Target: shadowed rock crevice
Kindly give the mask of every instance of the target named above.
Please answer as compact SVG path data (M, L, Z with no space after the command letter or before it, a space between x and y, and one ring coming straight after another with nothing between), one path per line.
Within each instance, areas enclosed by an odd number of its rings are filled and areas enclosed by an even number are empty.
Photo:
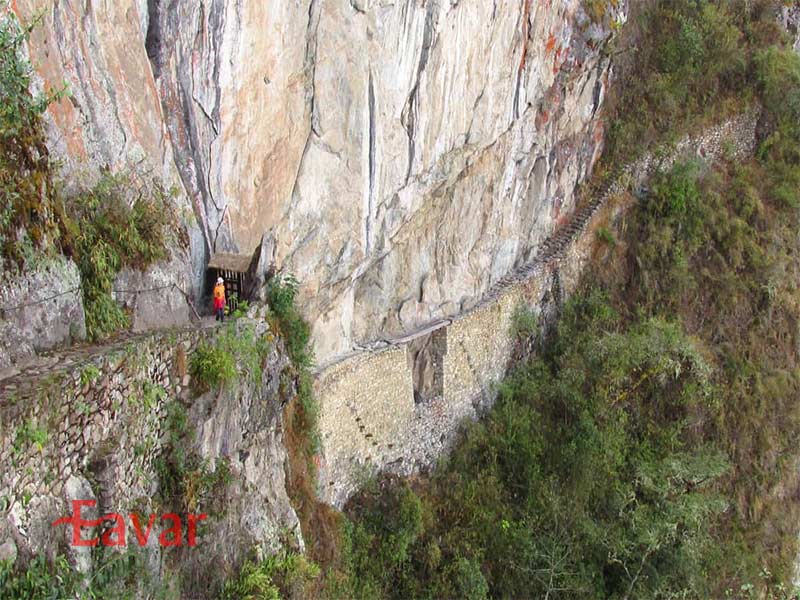
M148 0L147 4L148 12L148 25L145 42L145 48L153 69L154 77L159 78L161 73L160 52L162 37L159 17L158 16L161 0Z
M407 184L411 177L415 155L415 147L416 141L415 137L417 125L418 96L421 80L427 66L431 49L434 43L434 36L437 23L436 15L440 4L435 0L429 0L426 6L422 45L414 83L409 95L402 117L408 137L408 162L405 180Z

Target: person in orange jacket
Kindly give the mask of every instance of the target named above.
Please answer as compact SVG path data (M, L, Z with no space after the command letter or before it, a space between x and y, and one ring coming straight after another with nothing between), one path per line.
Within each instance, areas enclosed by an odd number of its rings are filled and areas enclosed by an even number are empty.
M213 291L213 303L216 320L223 322L224 318L226 302L224 281L223 278L219 277Z

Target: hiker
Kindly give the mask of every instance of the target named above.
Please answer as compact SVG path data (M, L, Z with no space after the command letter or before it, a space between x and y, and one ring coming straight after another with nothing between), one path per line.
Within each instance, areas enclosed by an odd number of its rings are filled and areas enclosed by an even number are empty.
M222 277L219 277L213 291L214 310L217 321L223 322L224 318L226 302L224 281Z

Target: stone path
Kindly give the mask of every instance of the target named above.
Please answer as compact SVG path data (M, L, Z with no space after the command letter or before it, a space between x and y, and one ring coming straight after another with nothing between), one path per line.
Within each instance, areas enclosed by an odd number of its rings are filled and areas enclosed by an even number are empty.
M339 356L318 367L319 372L361 353L379 351L388 347L405 344L449 325L492 303L512 286L538 275L549 266L560 261L570 247L584 232L592 218L606 203L609 199L629 189L641 186L652 174L661 169L667 169L682 156L695 155L706 160L717 158L731 150L733 158L751 157L755 149L755 127L761 108L756 106L750 110L742 113L697 135L686 137L668 153L651 152L611 173L591 194L591 199L574 213L566 224L560 227L536 249L536 256L496 282L480 299L457 315L425 323L416 328L391 337L387 337L356 345L351 352Z
M610 198L630 187L631 181L640 182L657 168L667 166L676 160L676 156L689 149L708 159L724 151L723 141L732 137L738 144L734 154L741 156L751 154L754 146L754 125L757 114L755 110L740 115L696 137L690 137L681 142L671 156L659 159L651 154L615 172L592 195L592 199L574 213L568 223L558 229L540 245L534 258L495 283L481 299L457 316L433 321L394 337L387 337L357 346L353 351L319 367L318 372L362 352L378 351L392 345L403 344L433 332L471 314L493 302L510 287L534 276L553 263L561 260L572 243L579 238L594 215ZM35 387L37 383L51 376L73 371L78 365L85 365L108 353L123 349L130 344L145 338L215 326L214 317L206 317L193 327L177 328L122 334L106 344L77 346L40 355L30 364L18 369L0 371L0 403L10 396L25 397L25 391Z
M213 317L204 317L194 326L153 330L142 332L123 332L104 344L82 344L73 346L67 349L43 353L34 358L27 364L18 368L6 369L0 372L0 404L11 397L22 399L29 399L40 383L52 377L71 373L109 354L124 350L131 345L146 339L160 337L187 331L214 328L216 323Z

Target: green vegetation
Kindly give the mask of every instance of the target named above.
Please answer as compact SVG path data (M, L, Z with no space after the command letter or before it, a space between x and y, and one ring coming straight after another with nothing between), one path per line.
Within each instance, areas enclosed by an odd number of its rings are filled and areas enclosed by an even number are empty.
M268 283L267 301L273 316L271 323L283 337L290 357L298 369L311 367L313 363L313 356L310 349L310 328L296 307L295 302L298 289L298 282L294 276L290 274L284 275L278 274Z
M775 7L778 3L771 0L673 0L669 2L642 1L631 3L631 21L623 30L615 55L619 78L608 104L612 117L608 141L603 163L612 168L636 157L655 143L676 141L689 132L696 132L705 124L750 105L754 98L753 73L759 50L781 40L781 32L775 18Z
M127 600L139 597L164 599L177 597L170 593L169 584L154 580L148 573L146 559L142 551L131 548L124 554L99 546L92 550L94 569L90 576L84 576L71 569L65 556L59 556L49 562L44 556L40 555L32 559L25 569L16 568L7 561L0 561L0 596L5 600L53 600L57 599L98 600Z
M33 421L29 420L16 429L14 437L13 448L15 454L19 455L32 446L41 451L49 438L48 430Z
M207 343L202 343L195 351L192 356L190 366L190 371L198 391L207 391L235 381L237 376L236 366L233 356L223 348Z
M616 239L614 235L608 228L604 227L599 227L596 234L597 239L610 246L616 245Z
M235 579L227 581L219 600L281 600L281 598L313 598L313 590L320 573L319 567L300 554L289 552L271 556L259 562L247 561Z
M318 426L319 406L313 394L311 368L315 361L310 345L310 329L295 305L298 287L297 281L292 274L275 276L269 283L268 300L270 311L268 318L272 331L281 336L292 361L292 368L282 373L281 392L287 403L284 410L284 443L288 452L287 491L300 520L301 528L309 558L319 565L332 565L338 560L339 548L339 533L344 517L337 511L317 499L317 463L320 440ZM297 598L314 597L300 594Z
M800 370L798 362L797 327L800 311L797 300L797 284L800 274L796 234L799 215L773 194L773 180L767 175L776 165L755 163L743 167L731 165L699 177L696 167L680 167L658 180L650 200L638 210L639 238L631 240L629 254L639 262L626 286L612 278L609 287L627 297L626 310L631 314L660 314L681 320L686 331L702 339L714 361L720 407L705 424L710 439L729 456L735 467L721 488L734 504L720 530L720 554L720 580L734 580L744 572L751 582L764 563L783 581L788 581L789 566L796 555L795 530L798 512L780 499L777 488L797 489L798 481L790 465L800 427L800 412L793 399L800 395Z
M65 252L72 255L80 271L86 321L87 333L90 339L96 340L129 326L128 318L112 295L114 280L122 268L132 268L143 270L154 262L166 258L170 235L179 228L170 204L171 195L155 181L136 190L133 174L105 175L93 188L64 200L61 224L62 228L61 245Z
M756 57L757 76L766 112L771 122L772 131L759 150L759 157L765 169L768 180L768 191L773 200L790 208L800 208L800 149L796 143L800 138L800 63L794 50L771 47L760 52Z
M512 319L512 332L515 337L519 339L526 339L535 336L539 328L539 318L537 314L524 305L516 306Z
M12 600L42 600L54 598L65 598L74 597L76 592L79 588L80 576L71 569L66 558L60 557L52 564L48 564L44 556L40 555L31 560L24 572L15 571L12 564L7 561L0 561L0 597Z
M80 382L83 387L95 381L101 374L100 369L94 364L88 364L81 370L80 377Z
M310 327L298 310L295 303L298 290L298 282L292 274L278 274L268 283L267 300L270 311L268 318L272 331L281 336L294 369L292 385L296 386L296 390L299 407L293 411L293 430L299 434L295 440L303 445L301 452L306 456L310 469L314 472L313 457L316 453L319 444L317 424L319 408L312 392L312 378L310 370L314 363L313 353L310 344Z
M616 8L619 4L619 0L583 0L583 5L586 12L592 20L594 22L602 22L606 16L610 8Z
M33 97L30 92L32 70L30 64L22 58L26 42L34 25L22 27L10 11L7 0L1 0L0 5L0 251L6 266L19 266L33 257L35 251L58 237L55 218L56 202L47 149L41 125L41 118L49 104L61 96L62 91L50 91Z
M257 335L253 326L240 321L230 321L215 337L212 342L202 342L192 355L190 362L190 371L195 387L199 393L225 386L232 386L243 379L255 382L260 378L263 365L271 347L266 338Z
M295 302L298 289L298 282L292 274L283 275L278 274L268 283L267 300L270 310L269 321L273 330L282 337L295 370L295 382L300 408L294 412L294 429L298 432L303 432L303 450L313 470L313 457L317 451L319 443L317 423L319 408L312 391L312 378L310 370L314 363L313 353L310 344L310 327L298 310Z
M104 174L94 186L76 194L66 194L55 184L56 170L49 157L43 129L42 116L50 103L64 96L65 90L51 91L35 96L31 96L32 67L24 58L25 46L34 24L22 27L5 0L0 0L0 260L4 268L23 269L34 265L38 256L60 252L74 259L80 271L88 337L95 341L129 325L128 317L111 296L114 279L122 268L143 269L166 256L170 237L179 229L176 215L170 203L171 195L156 181L142 182L132 173Z

